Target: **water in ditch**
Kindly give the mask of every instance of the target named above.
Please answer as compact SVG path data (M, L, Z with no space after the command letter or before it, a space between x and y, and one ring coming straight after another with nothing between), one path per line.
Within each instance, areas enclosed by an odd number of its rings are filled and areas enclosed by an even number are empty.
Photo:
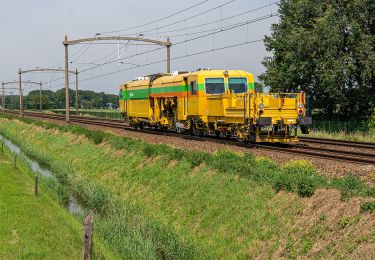
M0 135L0 139L4 144L12 153L25 159L25 161L33 172L38 174L43 178L52 178L57 181L57 180L53 173L49 170L41 166L39 162L31 158L24 153L22 151L19 146L18 146L9 140ZM78 215L83 215L85 211L83 207L75 197L71 194L69 196L69 203L67 207L68 211L73 214Z

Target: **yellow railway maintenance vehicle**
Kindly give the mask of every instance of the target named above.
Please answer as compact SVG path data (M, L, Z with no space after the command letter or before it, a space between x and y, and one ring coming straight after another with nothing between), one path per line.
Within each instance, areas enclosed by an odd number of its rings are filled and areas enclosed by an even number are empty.
M186 132L196 135L214 135L226 137L235 137L239 140L255 142L288 142L297 141L297 127L301 128L302 132L307 132L311 119L306 116L306 98L304 93L255 93L254 88L254 76L250 73L240 70L199 70L194 72L175 72L171 74L156 74L139 78L121 85L119 95L121 112L127 122L137 128L152 127L174 131L179 133Z

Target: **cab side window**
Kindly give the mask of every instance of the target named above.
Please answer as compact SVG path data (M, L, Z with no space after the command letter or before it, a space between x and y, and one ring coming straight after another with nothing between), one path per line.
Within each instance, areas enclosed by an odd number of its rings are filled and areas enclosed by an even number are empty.
M124 90L120 89L119 94L119 98L122 100L124 98L123 91Z
M190 86L191 84L191 94L196 95L198 91L196 81L191 81Z

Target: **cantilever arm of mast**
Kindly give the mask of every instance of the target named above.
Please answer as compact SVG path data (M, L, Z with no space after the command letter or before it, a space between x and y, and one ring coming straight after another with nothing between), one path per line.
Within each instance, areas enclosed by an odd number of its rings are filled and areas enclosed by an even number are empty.
M22 84L35 84L40 85L41 83L41 82L25 81L21 81ZM17 84L21 83L18 81L13 81L11 82L2 82L2 85Z
M96 36L98 37L85 38L74 40L67 40L63 41L64 46L65 45L73 45L86 42L101 41L111 40L126 41L141 41L150 43L162 46L170 47L172 44L169 40L165 42L156 40L148 39L140 37L136 37L118 36Z
M49 72L47 71L56 72L65 72L65 69L59 68L35 68L37 69L22 70L18 72L22 74L24 73L33 72ZM72 74L74 74L78 73L77 71L73 71L69 70L68 72Z

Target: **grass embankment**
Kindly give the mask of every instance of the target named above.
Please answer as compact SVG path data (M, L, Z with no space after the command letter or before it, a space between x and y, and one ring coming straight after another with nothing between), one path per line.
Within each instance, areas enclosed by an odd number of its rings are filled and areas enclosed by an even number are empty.
M0 217L1 221L0 228L0 259L7 259L31 258L36 259L79 259L81 251L81 224L65 210L61 208L58 204L44 194L34 196L32 179L21 171L14 169L12 163L4 154L0 153Z
M79 196L88 208L95 210L96 216L96 234L105 240L125 258L155 258L159 257L178 258L224 258L229 256L239 258L251 256L271 257L281 248L293 249L286 252L292 256L307 255L313 244L318 243L322 236L309 238L307 246L297 238L291 242L284 235L293 233L293 224L304 209L302 197L313 195L316 188L339 188L346 199L352 195L375 196L375 189L366 186L356 178L352 176L342 179L332 179L319 176L311 165L304 162L291 162L281 167L265 159L255 158L248 154L238 154L225 150L212 154L195 151L185 151L162 145L154 145L76 126L61 126L24 119L24 121L1 119L0 133L15 141L29 154L50 167L59 179ZM295 193L276 193L280 190L290 191Z
M1 221L0 230L0 259L79 259L81 255L82 239L82 228L81 219L73 216L66 209L61 207L60 201L69 202L69 195L62 185L52 178L43 178L39 175L39 192L37 196L34 195L34 190L33 176L32 172L23 158L18 156L16 162L17 167L14 169L13 158L10 160L11 153L5 146L0 151L0 217ZM113 259L117 257L99 238L94 237L95 249L93 253L94 258L111 258Z

